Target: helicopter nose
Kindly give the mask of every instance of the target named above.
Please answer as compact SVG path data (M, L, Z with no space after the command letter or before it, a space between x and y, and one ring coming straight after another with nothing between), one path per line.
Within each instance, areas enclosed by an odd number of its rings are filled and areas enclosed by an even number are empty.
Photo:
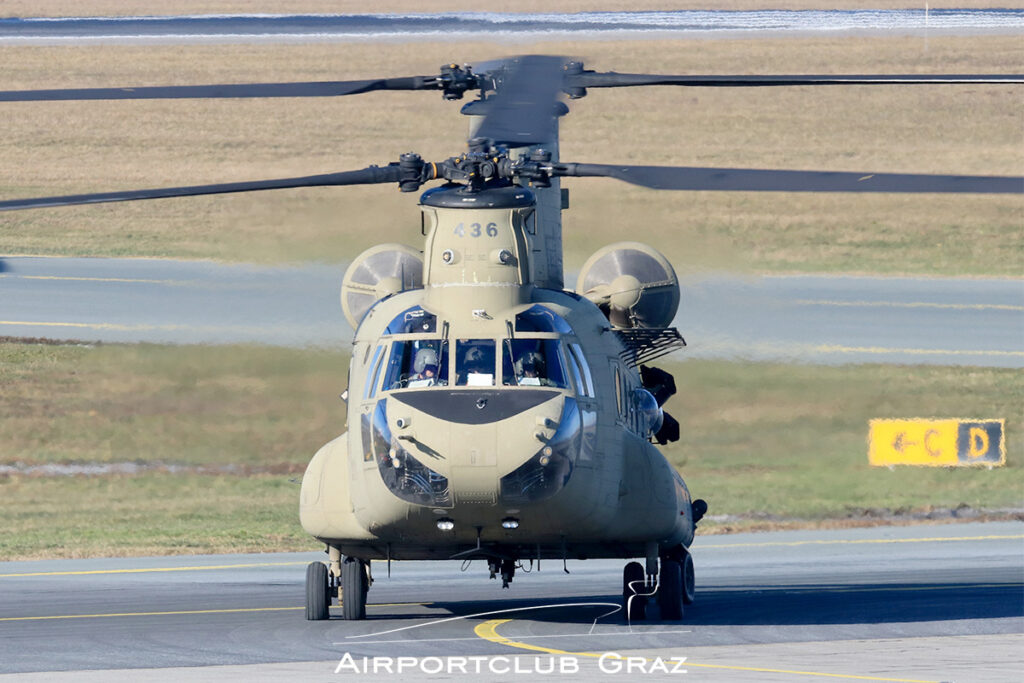
M538 455L545 447L558 423L557 419L564 410L564 392L548 389L531 389L441 390L436 389L392 395L389 400L395 403L395 413L406 407L412 418L417 441L431 441L438 456L431 466L446 477L452 503L492 505L497 502L502 490L501 479Z
M462 425L478 425L500 422L516 417L559 396L561 392L553 390L501 390L497 389L475 390L442 390L434 389L404 392L390 397L395 401L442 421Z

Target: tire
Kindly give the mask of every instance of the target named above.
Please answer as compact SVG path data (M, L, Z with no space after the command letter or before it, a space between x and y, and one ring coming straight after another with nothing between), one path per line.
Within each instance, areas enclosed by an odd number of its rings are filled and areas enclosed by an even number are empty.
M670 559L662 559L659 578L658 601L662 621L680 621L683 616L683 571L681 561Z
M647 596L643 595L645 588L645 572L643 566L638 562L630 562L625 567L623 573L623 612L628 622L646 620L646 610Z
M685 605L693 604L695 600L695 572L692 557L687 551L682 564L682 600Z
M328 576L326 564L320 562L313 562L307 566L305 585L306 589L306 597L305 612L307 620L324 620L329 619L329 609L330 599L328 595Z
M347 620L362 620L366 618L365 606L368 586L365 562L357 558L345 557L342 563L342 596L341 601L343 618Z

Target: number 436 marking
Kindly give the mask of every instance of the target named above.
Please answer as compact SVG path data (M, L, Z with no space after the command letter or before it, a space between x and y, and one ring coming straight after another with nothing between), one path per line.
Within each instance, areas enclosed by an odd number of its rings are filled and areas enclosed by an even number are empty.
M492 222L483 227L480 223L473 223L469 224L468 232L464 223L457 224L454 229L454 234L460 237L464 237L468 235L475 238L481 236L485 231L488 237L495 237L498 233L498 227L496 223Z

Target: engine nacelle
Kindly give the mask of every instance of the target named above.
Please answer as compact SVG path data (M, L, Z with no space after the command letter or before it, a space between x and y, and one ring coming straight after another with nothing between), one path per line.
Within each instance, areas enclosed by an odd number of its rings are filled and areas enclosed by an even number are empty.
M654 248L640 242L621 242L604 247L591 256L584 265L578 278L577 292L597 304L615 328L662 328L670 326L678 309L680 294L678 279L672 266L664 256Z
M419 251L411 247L395 243L387 243L372 247L359 255L346 270L340 293L342 309L349 323L356 328L371 307L379 300L405 290L421 288L423 284L423 260Z

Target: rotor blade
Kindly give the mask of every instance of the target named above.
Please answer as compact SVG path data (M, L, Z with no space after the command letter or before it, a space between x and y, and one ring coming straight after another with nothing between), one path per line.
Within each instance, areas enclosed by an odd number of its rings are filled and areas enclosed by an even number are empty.
M561 164L555 164L553 175L612 177L629 183L654 189L708 191L830 192L931 193L986 193L1017 194L1024 193L1024 177L870 173L808 171L791 170L684 167L631 166L595 164Z
M961 74L856 75L686 75L629 74L584 71L577 73L567 73L565 77L565 88L594 88L651 85L670 85L704 87L753 87L776 86L850 85L908 84L1015 84L1024 83L1024 75L1016 74L965 75Z
M515 61L509 74L500 84L495 94L485 102L487 113L475 136L490 139L496 143L518 146L547 143L555 138L555 110L563 84L563 66L565 59L561 57L532 55L520 57Z
M219 194L302 187L354 185L399 182L402 172L396 163L383 167L373 166L360 170L292 178L154 189L58 196L0 201L0 211L112 202Z
M441 87L438 77L424 76L372 80L276 83L230 84L190 86L160 86L129 88L87 88L11 91L0 91L0 102L36 101L166 99L201 98L264 98L287 97L328 97L356 94L379 90L409 90L436 89Z

